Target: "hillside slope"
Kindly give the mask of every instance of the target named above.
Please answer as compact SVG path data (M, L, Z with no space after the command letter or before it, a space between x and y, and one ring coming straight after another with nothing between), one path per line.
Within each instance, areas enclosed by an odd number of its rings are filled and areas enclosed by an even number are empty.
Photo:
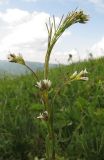
M10 62L4 60L0 60L0 74L4 74L2 73L16 75L21 75L29 73L29 71L25 66L18 64L14 63L10 63ZM43 69L44 64L39 62L28 62L30 61L26 62L27 65L33 69L31 70L39 70ZM54 67L57 65L54 64L50 64L50 67Z
M70 76L75 70L80 71L86 68L88 72L89 81L80 81L74 82L61 90L61 91L57 96L54 103L54 127L58 143L56 147L56 151L60 156L65 157L65 160L92 160L94 159L99 160L103 160L104 156L104 58L99 58L101 59L92 60L69 65L70 66L65 66L61 65L56 68L50 70L49 78L52 82L52 87L56 86L60 87L62 83L61 81L69 74ZM38 156L39 158L44 157L44 151L45 146L44 142L46 135L46 126L42 123L36 119L36 118L43 109L40 103L39 95L36 88L34 87L36 83L32 76L33 75L23 75L19 77L6 76L0 79L0 158L3 160L27 160L34 159L35 156ZM43 76L43 71L37 74L41 77ZM53 97L53 91L50 96L51 100Z

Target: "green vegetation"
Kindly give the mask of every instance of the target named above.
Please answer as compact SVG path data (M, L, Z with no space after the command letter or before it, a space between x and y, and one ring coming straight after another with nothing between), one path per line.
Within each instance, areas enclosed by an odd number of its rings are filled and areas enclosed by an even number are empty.
M71 26L77 23L81 23L84 24L89 20L89 16L85 14L82 10L78 11L77 12L76 10L69 13L64 17L63 15L58 25L56 25L56 20L54 16L53 16L52 20L51 18L49 18L49 22L47 23L46 24L48 35L48 43L46 52L45 57L44 69L44 74L43 78L39 78L41 77L33 70L28 66L23 57L21 54L16 55L15 53L10 53L8 56L9 63L10 62L20 64L24 66L29 69L32 73L32 74L37 81L35 84L35 86L37 89L37 94L39 97L39 101L38 106L35 102L34 107L38 109L41 108L41 111L37 117L37 119L41 120L44 125L47 132L45 138L45 150L44 159L49 160L64 159L65 158L66 160L65 155L63 159L62 156L62 155L56 154L57 153L57 149L59 145L61 139L60 129L56 127L55 126L54 120L57 116L57 114L55 115L56 111L54 109L56 105L57 101L56 100L59 95L60 91L71 83L71 82L76 81L82 80L84 81L88 80L88 77L85 75L88 74L87 70L85 69L79 72L75 71L74 73L70 75L70 74L65 75L65 76L62 82L61 80L60 86L57 87L57 84L54 88L52 85L52 81L49 78L49 73L50 69L49 66L50 56L52 52L52 50L55 45L57 41L62 35L66 29L67 29ZM55 132L56 128L59 132L59 134L56 134ZM64 126L61 128L61 130L62 130ZM61 116L60 114L59 118ZM61 107L56 107L59 108ZM59 111L61 114L60 110ZM59 136L59 140L58 138Z
M104 156L104 92L104 58L99 58L101 59L91 60L88 62L82 62L70 65L71 66L60 66L55 69L51 69L49 73L49 78L52 82L52 86L54 86L58 83L59 87L60 87L62 79L66 77L67 74L70 75L77 70L79 71L86 68L89 74L89 81L85 82L74 82L70 85L59 92L55 100L54 107L54 119L55 137L58 142L56 145L56 152L61 157L65 157L65 160L103 160ZM34 86L36 83L31 75L24 76L18 77L5 76L0 79L0 141L0 160L34 160L34 156L35 157L43 158L45 153L45 139L47 131L45 123L40 121L36 118L43 109L43 106L39 104L39 96ZM40 72L38 75L43 77L44 72ZM63 160L62 158L59 160Z

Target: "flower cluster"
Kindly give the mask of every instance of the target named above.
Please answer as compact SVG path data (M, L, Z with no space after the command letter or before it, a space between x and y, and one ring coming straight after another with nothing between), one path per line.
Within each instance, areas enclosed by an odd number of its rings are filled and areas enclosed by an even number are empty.
M20 53L17 57L15 54L9 54L7 58L8 58L9 62L12 62L20 64L25 65L25 62L21 54Z
M78 73L76 70L70 77L71 81L72 79L77 80L86 80L84 81L88 80L88 77L85 75L88 74L87 70L85 70L87 69L83 70L80 72Z
M85 23L89 20L89 16L85 14L84 13L82 10L80 11L75 11L68 14L64 21L67 27L70 26L70 23L74 24L75 23Z
M45 110L42 114L41 112L37 118L38 119L40 119L46 121L48 120L48 112L46 111Z
M35 86L41 90L49 90L51 86L51 84L52 84L50 80L46 79L42 80L38 82L37 82Z

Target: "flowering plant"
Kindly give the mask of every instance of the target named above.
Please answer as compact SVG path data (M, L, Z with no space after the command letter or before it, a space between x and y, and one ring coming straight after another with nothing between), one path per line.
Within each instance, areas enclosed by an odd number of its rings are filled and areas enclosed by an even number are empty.
M44 107L43 110L43 112L38 115L37 118L45 122L47 127L47 133L48 133L46 137L46 159L49 160L54 160L57 158L58 160L58 158L55 152L55 139L54 122L54 103L53 103L58 93L65 85L69 84L73 81L84 80L84 81L88 80L88 77L85 75L88 73L86 69L78 73L76 70L71 76L69 74L62 83L63 85L58 89L54 90L54 95L51 101L49 96L51 92L49 91L53 88L51 80L48 79L49 75L48 76L49 70L49 62L51 53L54 46L59 38L64 32L67 29L72 25L77 23L81 23L83 24L87 22L88 20L88 15L84 14L82 10L81 11L77 11L75 10L74 12L68 13L66 17L62 16L58 26L56 26L55 18L54 15L52 19L49 18L49 24L46 24L47 29L48 33L48 42L47 49L45 57L44 72L44 77L41 81L40 79L36 73L28 66L26 64L26 63L23 58L19 53L19 55L11 54L8 57L8 61L16 63L21 64L25 66L32 72L37 82L36 82L35 86L40 93L41 93L40 95L41 101Z

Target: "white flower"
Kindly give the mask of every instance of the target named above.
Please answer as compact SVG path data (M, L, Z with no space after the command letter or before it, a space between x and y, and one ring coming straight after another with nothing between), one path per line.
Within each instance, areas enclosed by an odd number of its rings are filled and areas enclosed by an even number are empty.
M41 112L37 118L38 119L44 120L47 121L48 119L48 112L46 111L45 110L42 114Z
M80 80L83 80L86 81L90 79L87 77L81 77Z
M12 56L11 58L10 53L7 57L7 58L10 62L12 60Z
M41 89L42 85L41 81L36 83L38 84L36 85L35 86Z
M77 71L76 71L69 77L72 79L76 77L77 75Z
M46 79L43 80L43 81L46 86L47 84L50 89L52 83L51 82L50 80Z
M44 114L48 115L48 112L46 111L44 111Z
M47 90L51 87L51 83L52 84L50 80L46 79L45 79L43 80L42 80L38 82L37 82L35 86L40 89L43 90Z
M84 70L82 70L78 75L78 77L82 76L84 74Z
M70 77L70 79L83 80L88 80L88 77L84 76L89 73L87 72L86 68L85 67L85 69L78 73L76 70Z
M70 77L70 79L75 80L85 80L86 81L90 79L85 75L89 73L87 71L86 68L85 69L79 72L79 74L76 70Z
M83 70L84 74L88 74L88 73L86 69L86 67L84 71Z
M36 118L39 119L43 119L44 118L42 114L40 113L38 117Z
M10 63L11 62L12 62L20 64L25 65L25 62L21 54L20 54L16 56L15 54L11 54L11 52L7 57Z
M14 54L9 54L7 57L9 61L10 62L14 62L15 56Z
M83 70L75 77L79 80L83 80L86 81L90 79L84 75L88 74L87 70L85 70L87 69Z
M89 73L87 72L86 67L84 71L83 69L78 75L79 77Z

